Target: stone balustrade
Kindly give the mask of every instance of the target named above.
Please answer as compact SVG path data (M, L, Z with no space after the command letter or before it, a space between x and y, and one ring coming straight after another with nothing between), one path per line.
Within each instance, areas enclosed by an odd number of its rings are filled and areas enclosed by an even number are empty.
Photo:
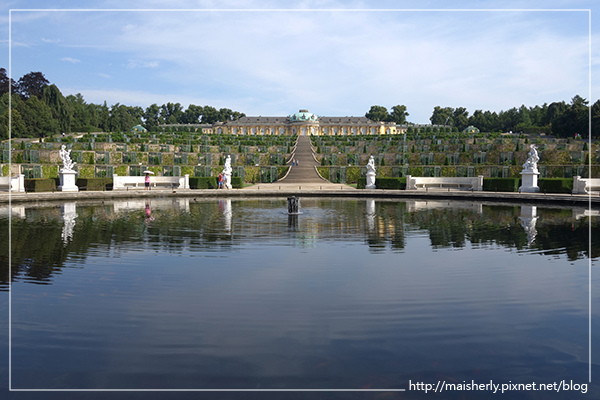
M587 194L591 192L600 192L600 178L582 178L579 176L575 176L574 178L572 194Z
M187 174L184 176L151 176L150 181L150 188L182 189L190 189L189 182L189 175ZM113 177L113 190L144 189L145 187L145 176L121 176L114 174Z
M475 177L414 177L407 174L406 179L407 185L406 190L437 189L447 189L464 190L483 191L483 177L482 175Z
M25 175L21 174L13 178L12 176L0 177L0 190L4 191L17 192L25 192L24 177Z

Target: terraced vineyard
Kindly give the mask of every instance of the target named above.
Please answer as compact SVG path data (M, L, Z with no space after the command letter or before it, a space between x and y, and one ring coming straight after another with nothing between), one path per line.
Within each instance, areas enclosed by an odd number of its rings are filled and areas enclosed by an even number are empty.
M244 183L273 182L284 175L296 138L291 136L251 136L208 134L192 132L168 132L164 133L112 133L88 134L78 137L62 137L46 138L44 142L33 141L13 142L11 152L7 143L3 143L1 163L3 176L22 173L27 178L57 178L60 161L58 151L63 144L69 148L80 178L109 178L113 175L140 175L146 168L158 175L169 176L188 175L198 177L216 176L221 170L226 156L231 155L234 177L240 177ZM365 175L365 166L370 155L375 157L378 178L412 176L455 176L518 177L531 143L537 145L541 160L539 164L540 178L570 178L576 175L587 177L590 173L587 165L591 162L591 177L600 177L599 145L596 141L590 147L587 141L580 140L489 134L461 134L444 132L440 133L372 136L312 136L311 140L314 145L321 175L333 182L354 184Z
M317 149L317 158L321 165L319 169L321 175L336 183L341 182L354 183L366 173L365 165L372 154L375 159L378 177L429 176L475 176L482 175L486 177L520 177L522 166L526 159L530 144L535 144L540 156L539 169L541 178L571 178L577 175L587 178L589 174L588 165L591 160L591 177L600 177L599 144L595 143L590 147L587 141L538 137L517 137L510 135L432 135L360 136L312 137L313 144Z

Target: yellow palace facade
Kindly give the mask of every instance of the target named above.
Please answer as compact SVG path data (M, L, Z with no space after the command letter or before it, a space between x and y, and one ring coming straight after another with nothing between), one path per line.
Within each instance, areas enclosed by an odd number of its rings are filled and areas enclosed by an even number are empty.
M229 134L238 135L307 135L326 136L349 135L386 135L401 134L406 131L407 126L399 126L392 122L378 122L365 117L331 117L317 116L304 108L292 115L283 117L243 117L235 121L219 122L213 124L189 125L187 126L199 128L205 133Z

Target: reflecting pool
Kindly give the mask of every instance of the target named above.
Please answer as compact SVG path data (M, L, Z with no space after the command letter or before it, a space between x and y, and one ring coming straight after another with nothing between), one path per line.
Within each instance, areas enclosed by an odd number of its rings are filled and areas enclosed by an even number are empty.
M588 210L470 202L301 199L301 215L288 215L286 199L199 200L190 198L16 205L11 209L11 301L12 387L26 389L92 388L99 389L406 389L406 397L432 396L409 391L409 382L545 383L568 381L589 383L589 233L593 271L600 253L599 224ZM0 285L4 321L8 321L9 258L4 256ZM541 397L537 392L512 392L510 398L571 398L575 394L563 392ZM8 247L9 210L0 208L2 244ZM598 307L592 307L592 342L598 340ZM453 392L443 398L487 398L491 395ZM591 281L592 304L598 304L598 279ZM600 355L593 346L592 359L595 368ZM2 354L7 353L8 339L3 339ZM359 398L383 398L375 392ZM599 387L590 383L588 396ZM340 398L360 395L346 392Z

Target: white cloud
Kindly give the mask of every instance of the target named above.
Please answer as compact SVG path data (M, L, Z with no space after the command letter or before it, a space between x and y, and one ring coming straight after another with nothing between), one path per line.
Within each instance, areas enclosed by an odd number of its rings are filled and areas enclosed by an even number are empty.
M78 59L77 59L69 57L64 57L60 59L63 61L69 62L75 64L82 62Z
M131 69L144 68L156 68L160 65L158 61L149 61L137 60L129 59L127 63L127 67Z
M580 28L587 23L587 16L575 13L489 12L332 12L325 11L277 12L187 12L150 12L90 13L56 16L66 31L47 30L36 37L64 37L62 44L75 52L74 57L88 60L93 55L99 63L127 66L121 70L111 70L111 79L129 93L134 93L151 80L155 93L168 92L174 96L166 101L184 103L183 98L212 100L232 109L236 103L249 108L237 108L249 115L253 110L262 115L289 112L306 107L321 115L363 115L373 103L390 107L397 104L405 104L413 122L427 122L435 105L480 109L498 111L523 104L532 105L569 99L577 93L587 98L587 29ZM342 8L336 2L328 2L328 8ZM301 6L309 8L315 4L308 2ZM271 2L269 6L276 8L279 3ZM102 88L102 81L98 81L96 89ZM135 70L135 76L125 70Z
M60 39L55 39L41 38L41 41L45 43L55 44L60 42Z

